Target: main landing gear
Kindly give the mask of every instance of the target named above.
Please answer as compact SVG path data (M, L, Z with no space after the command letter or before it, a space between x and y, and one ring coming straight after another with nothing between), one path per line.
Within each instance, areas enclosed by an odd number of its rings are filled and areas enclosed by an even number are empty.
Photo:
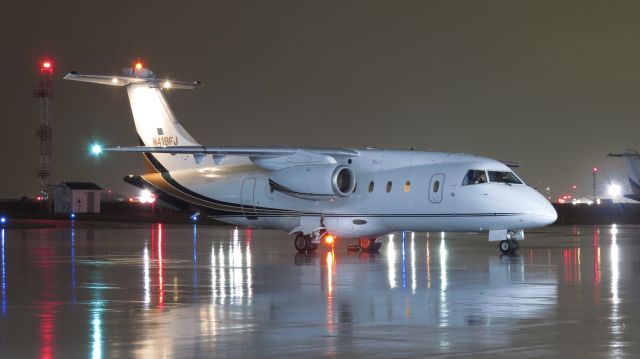
M519 244L517 240L509 239L505 240L503 240L499 242L499 247L500 251L504 254L514 254L519 248Z
M303 252L314 252L320 244L320 238L312 235L305 235L298 233L294 240L294 245L297 251L302 253Z
M307 236L299 232L294 239L294 245L297 251L301 253L312 253L318 248L325 233L313 231L315 232ZM382 237L374 238L369 238L365 237L359 239L358 244L359 249L363 252L372 253L378 252L382 245Z
M373 253L378 252L382 245L382 238L368 238L364 237L366 238L360 238L358 244L361 251L366 252Z

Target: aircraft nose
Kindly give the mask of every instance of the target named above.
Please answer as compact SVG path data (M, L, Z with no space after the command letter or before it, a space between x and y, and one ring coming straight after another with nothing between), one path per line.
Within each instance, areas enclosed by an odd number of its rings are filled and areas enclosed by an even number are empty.
M544 207L541 214L543 218L545 218L546 223L543 225L547 225L552 224L556 221L558 216L556 211L552 204L545 198L543 198L544 206Z
M535 193L535 197L536 197L534 201L535 205L531 206L531 214L534 218L534 222L540 226L544 226L549 225L553 223L557 220L557 212L553 206L546 198L536 191L532 189Z

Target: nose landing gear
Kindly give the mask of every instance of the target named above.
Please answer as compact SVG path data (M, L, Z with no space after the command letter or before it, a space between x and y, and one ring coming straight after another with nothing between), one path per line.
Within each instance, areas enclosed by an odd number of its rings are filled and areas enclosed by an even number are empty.
M499 242L499 247L500 251L504 254L512 254L516 252L519 248L519 244L517 240L509 239L505 240L503 240Z

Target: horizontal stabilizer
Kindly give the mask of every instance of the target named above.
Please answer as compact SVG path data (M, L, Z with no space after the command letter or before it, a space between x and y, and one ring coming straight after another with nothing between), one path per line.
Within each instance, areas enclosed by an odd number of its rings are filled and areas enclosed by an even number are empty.
M171 89L194 89L205 85L201 82L197 81L191 82L168 80L170 79L159 79L154 76L152 72L146 69L139 70L123 69L124 76L91 75L79 74L74 71L70 72L64 76L64 80L69 80L83 82L114 86L126 86L132 84L149 84L158 88Z

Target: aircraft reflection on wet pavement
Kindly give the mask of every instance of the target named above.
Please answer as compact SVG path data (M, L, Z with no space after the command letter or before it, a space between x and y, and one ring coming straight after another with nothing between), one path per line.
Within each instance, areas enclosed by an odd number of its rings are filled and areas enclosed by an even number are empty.
M0 274L0 357L37 356L44 358L79 356L104 357L157 357L212 356L233 357L299 355L426 355L442 353L482 356L508 355L512 357L558 355L563 353L626 356L638 352L627 326L632 324L634 279L628 269L638 267L632 239L640 235L640 227L559 227L532 234L531 247L516 256L499 256L475 243L467 234L400 232L385 238L387 245L382 253L349 253L338 247L293 257L277 232L213 227L165 225L96 226L72 223L70 227L38 230L2 230Z

